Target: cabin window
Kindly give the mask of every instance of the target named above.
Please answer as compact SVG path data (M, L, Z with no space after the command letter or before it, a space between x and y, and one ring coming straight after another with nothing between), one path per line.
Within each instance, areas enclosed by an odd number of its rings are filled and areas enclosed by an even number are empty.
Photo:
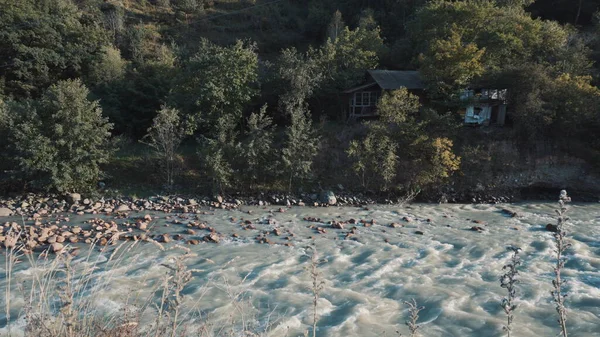
M373 91L369 92L358 92L354 94L354 106L360 106L367 107L376 106L378 102L379 96L380 98L380 93L376 91Z
M355 105L360 106L362 105L362 94L360 93L356 93L355 96Z

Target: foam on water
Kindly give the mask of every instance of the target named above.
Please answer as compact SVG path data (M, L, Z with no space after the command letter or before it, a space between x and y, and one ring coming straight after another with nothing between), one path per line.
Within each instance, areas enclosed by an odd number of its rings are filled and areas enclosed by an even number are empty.
M186 261L190 269L198 269L193 280L183 291L185 312L203 312L216 320L228 317L235 309L231 303L231 293L251 303L256 326L270 329L268 336L301 336L312 324L312 301L311 280L306 268L310 263L308 246L314 242L322 260L319 267L325 282L318 304L318 336L345 337L394 336L398 329L406 334L407 306L402 302L414 298L425 308L420 314L421 331L424 336L503 336L504 314L499 304L505 293L498 280L504 266L511 258L506 246L513 245L523 248L518 297L514 330L522 337L554 336L557 332L555 310L550 296L553 262L553 236L543 228L548 223L554 223L554 203L525 203L509 205L412 205L408 207L376 206L368 210L350 207L310 208L293 208L284 213L270 213L270 208L246 208L241 211L215 211L199 217L225 236L220 244L203 243L189 247L197 256ZM569 330L573 336L600 336L600 204L579 204L572 205L567 229L572 246L563 274L570 295L567 300ZM152 244L140 244L117 260L110 260L110 253L94 253L76 259L75 264L98 264L93 276L99 283L93 285L103 295L92 300L97 314L116 313L133 297L147 298L161 283L167 271L161 264L171 261L176 251L160 251ZM376 220L371 228L358 224L355 239L345 239L348 228L341 230L330 228L324 222L352 219ZM15 290L11 297L15 306L11 313L13 320L11 331L22 331L25 322L16 318L24 303ZM24 262L17 266L12 286L39 271ZM185 225L162 226L167 222L164 214L155 214L162 218L153 227L156 232L183 233ZM255 245L254 236L278 228L285 233L279 237L268 235L274 245ZM189 316L189 332L200 326L205 316ZM247 231L239 229L243 218L252 220L259 229ZM510 218L501 212L502 206L516 211L520 217ZM294 234L292 247L283 247L288 230ZM324 227L328 233L318 235L309 225ZM471 231L474 221L485 230L481 233ZM322 218L322 223L302 221L304 217ZM387 227L392 222L404 223L404 228ZM74 223L79 224L86 218L71 217ZM6 278L1 274L0 285L6 288ZM7 333L7 326L0 328L0 336ZM274 218L275 224L267 224L267 218ZM99 293L90 287L86 294ZM412 218L411 222L402 222L403 217ZM241 219L234 224L230 217ZM252 209L253 215L242 212ZM231 238L236 232L240 238Z

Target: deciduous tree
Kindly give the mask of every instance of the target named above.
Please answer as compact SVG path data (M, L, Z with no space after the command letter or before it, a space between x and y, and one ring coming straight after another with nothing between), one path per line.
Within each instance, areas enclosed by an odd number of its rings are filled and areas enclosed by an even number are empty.
M89 190L94 188L101 175L100 164L107 162L110 153L109 140L112 126L102 114L101 109L97 101L88 100L89 91L80 80L65 80L51 86L38 101L30 101L14 105L10 111L12 144L18 165L25 179L29 179L35 187L62 192Z

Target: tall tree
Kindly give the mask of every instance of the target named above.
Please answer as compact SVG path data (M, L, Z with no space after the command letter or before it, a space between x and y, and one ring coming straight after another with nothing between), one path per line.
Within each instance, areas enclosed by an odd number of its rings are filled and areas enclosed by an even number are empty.
M200 44L200 50L185 63L176 91L172 98L176 104L182 107L182 111L186 113L193 122L193 127L208 137L215 138L224 143L234 141L236 130L243 122L243 111L246 106L258 93L259 86L258 79L258 58L255 44L248 42L239 41L234 45L227 47L218 46L206 40L202 40Z
M102 115L102 111L97 101L88 100L89 91L80 80L65 80L51 86L38 101L30 101L13 105L10 111L12 144L16 160L26 179L30 179L33 187L62 192L89 190L94 188L101 175L100 165L108 160L110 151L109 139L112 126Z
M245 177L245 181L249 182L251 189L260 183L265 183L269 178L273 178L277 164L277 159L275 155L274 140L274 127L273 120L267 113L267 107L265 104L258 113L252 113L247 120L247 129L244 135L245 136L242 142L238 144L241 162L242 172Z
M177 170L177 151L185 135L185 131L182 125L178 110L163 106L154 119L152 125L148 130L147 134L142 141L151 147L160 160L159 164L164 174L165 182L168 188L173 186Z
M108 41L106 32L94 23L88 21L73 3L67 0L43 0L39 1L29 0L18 1L8 0L0 0L0 57L3 61L0 65L0 76L5 80L5 93L16 98L36 97L46 88L57 80L80 77L89 69L89 65L100 57L102 49Z

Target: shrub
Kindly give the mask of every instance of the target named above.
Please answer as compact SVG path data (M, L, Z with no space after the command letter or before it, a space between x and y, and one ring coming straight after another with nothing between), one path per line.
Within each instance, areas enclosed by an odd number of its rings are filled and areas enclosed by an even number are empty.
M62 192L69 191L89 190L93 188L101 176L100 164L107 162L110 152L109 139L112 126L104 117L97 101L88 100L89 91L80 80L67 80L59 82L48 89L40 100L11 105L9 112L11 123L12 147L17 165L34 187Z

